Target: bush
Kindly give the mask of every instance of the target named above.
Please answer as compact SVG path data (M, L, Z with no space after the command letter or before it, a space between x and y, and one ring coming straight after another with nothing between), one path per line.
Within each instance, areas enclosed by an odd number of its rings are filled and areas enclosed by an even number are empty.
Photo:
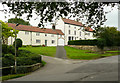
M29 65L36 64L37 63L41 63L41 56L37 55L33 55L35 56L23 57L17 57L17 64L18 66Z
M93 40L76 40L68 41L68 45L97 45L97 40L95 39Z
M15 48L11 45L9 46L8 47L8 53L10 53L14 55L15 55Z
M14 55L10 54L5 54L3 58L2 56L2 66L4 67L9 66L13 66L14 64Z
M98 39L97 43L97 47L103 50L105 45L106 45L106 43L105 39Z
M22 40L20 39L16 39L16 49L18 50L19 47L22 47ZM14 40L13 45L15 48L15 42Z
M3 55L8 53L8 45L4 44L2 44L2 51Z

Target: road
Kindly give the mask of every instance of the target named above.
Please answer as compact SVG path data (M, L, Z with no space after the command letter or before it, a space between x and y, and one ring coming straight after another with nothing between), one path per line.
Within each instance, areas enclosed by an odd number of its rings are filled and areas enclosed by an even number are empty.
M42 68L41 68L38 70L26 76L15 79L9 80L10 81L117 81L118 79L118 56L113 56L105 58L103 58L95 60L85 61L79 60L75 60L61 59L52 57L44 56L43 55L43 60L44 60L48 63Z

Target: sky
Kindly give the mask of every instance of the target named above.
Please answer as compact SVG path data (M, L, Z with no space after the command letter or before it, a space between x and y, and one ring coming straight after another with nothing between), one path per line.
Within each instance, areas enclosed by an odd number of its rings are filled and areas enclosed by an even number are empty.
M118 27L118 11L117 6L115 6L112 11L107 14L106 15L107 20L104 24L103 26L107 26L114 27L112 26L117 27ZM6 14L1 11L0 12L0 20L4 21L5 23L6 21L7 23L8 19L16 17L15 16L15 15L7 13L8 14ZM37 26L40 20L39 21L39 16L37 20L33 20L38 16L33 13L33 17L29 20L31 21L29 21L32 26ZM43 23L45 24L45 28L51 28L52 24L51 26L51 23ZM107 11L111 10L111 7L104 7L105 11ZM25 20L26 20L26 18L27 14L24 14L21 18ZM3 7L1 3L0 4L0 10L3 10ZM9 9L6 7L5 7L5 8ZM9 14L10 16L11 17L8 16ZM5 18L6 15L7 18Z

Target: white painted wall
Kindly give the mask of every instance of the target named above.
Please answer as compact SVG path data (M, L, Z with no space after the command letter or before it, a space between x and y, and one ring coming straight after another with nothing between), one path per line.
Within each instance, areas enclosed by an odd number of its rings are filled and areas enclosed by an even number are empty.
M73 40L88 39L95 39L95 37L93 37L93 33L91 32L85 31L84 32L83 27L70 24L65 24L61 17L60 16L56 23L57 25L56 24L56 29L61 29L62 31L65 35L65 45L68 45L68 40L69 42L68 37L71 36L69 37L74 37ZM91 34L89 35L84 35L87 33ZM74 31L76 31L76 35L75 36ZM70 29L70 33L69 35L69 31ZM80 34L81 31L81 36ZM69 26L70 26L70 27L69 28ZM76 38L77 39L75 39L75 38Z
M23 41L23 45L43 45L44 44L45 46L45 40L47 40L47 46L57 46L58 42L58 38L60 37L64 38L63 34L62 36L54 34L43 33L39 33L40 35L38 36L35 34L39 32L29 32L29 34L25 34L25 31L19 31L18 35L17 33L17 38L19 38ZM10 37L8 39L8 45L12 45L14 41L14 38ZM36 43L36 39L40 40L40 43ZM52 40L54 40L54 43L52 43ZM44 35L47 34L47 36ZM32 40L31 41L31 39L32 39Z

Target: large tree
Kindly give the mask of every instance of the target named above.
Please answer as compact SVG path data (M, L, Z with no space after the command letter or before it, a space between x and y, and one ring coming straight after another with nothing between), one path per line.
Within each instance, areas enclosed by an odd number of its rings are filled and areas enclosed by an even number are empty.
M12 19L8 19L8 23L16 23L17 24L18 23L24 25L30 25L30 23L20 18L10 18Z
M120 39L120 31L118 31L116 27L100 27L99 31L96 32L95 35L97 38L100 38L105 40L106 41L106 45L109 46L115 46L120 45L119 43Z
M11 27L8 26L8 24L0 20L1 25L0 28L3 28L1 29L2 31L2 40L3 44L7 44L7 40L11 35L11 37L15 37L15 30ZM18 30L16 30L16 35L18 32Z
M96 27L95 29L95 31L97 27L98 29L100 25L104 25L103 24L106 20L105 13L108 13L104 11L104 6L108 6L115 7L113 6L117 4L116 3L102 2L73 2L75 1L71 2L12 2L8 1L10 2L3 2L3 4L6 4L9 8L10 9L9 12L11 12L17 16L21 16L25 13L28 14L27 17L28 21L29 20L31 16L32 18L32 13L34 12L40 17L40 21L38 25L39 26L40 26L45 22L49 21L49 22L53 21L54 16L55 17L57 18L59 16L64 17L68 16L68 18L71 17L77 17L74 19L80 19L81 22L84 19L88 20L86 22L87 25Z

